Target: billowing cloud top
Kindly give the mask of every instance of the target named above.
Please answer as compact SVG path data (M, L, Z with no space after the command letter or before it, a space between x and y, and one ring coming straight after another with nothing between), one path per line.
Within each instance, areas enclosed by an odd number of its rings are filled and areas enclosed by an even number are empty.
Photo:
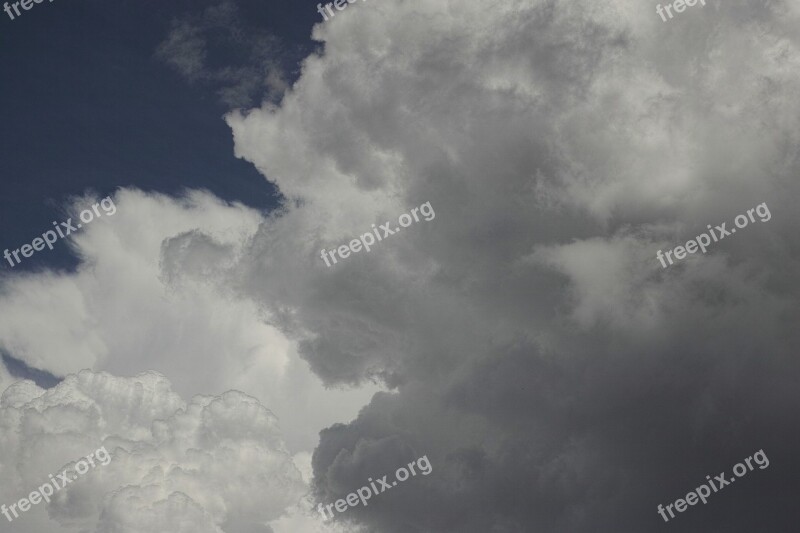
M44 391L29 381L17 382L5 391L0 402L0 423L3 427L0 454L4 482L0 496L4 502L12 503L48 481L48 476L75 467L72 463L104 445L111 456L110 463L97 466L59 492L45 511L63 527L112 532L267 532L266 523L281 516L305 490L302 479L282 441L275 416L253 398L234 390L217 397L197 396L188 404L175 394L165 376L150 372L131 378L118 378L105 373L82 372L69 376L53 389ZM15 531L43 531L44 506L21 516L14 522Z

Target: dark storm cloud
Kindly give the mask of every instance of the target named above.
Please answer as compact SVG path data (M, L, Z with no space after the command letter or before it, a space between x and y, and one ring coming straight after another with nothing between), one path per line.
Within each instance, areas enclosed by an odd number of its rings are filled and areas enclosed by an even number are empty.
M253 283L268 308L291 307L291 325L312 368L331 384L382 377L397 393L377 396L354 422L324 430L313 462L318 500L328 503L360 487L365 478L423 452L432 460L433 475L339 517L381 532L495 531L590 532L789 530L798 519L790 495L797 494L798 396L797 217L791 198L797 195L798 88L800 51L787 27L798 28L798 10L781 1L760 7L756 19L741 19L740 7L709 6L668 24L639 2L544 2L491 5L476 2L381 5L329 21L314 34L326 43L326 55L307 59L302 77L280 107L230 115L239 155L255 163L288 196L305 200L262 231ZM333 269L317 268L319 249L423 200L437 207L435 223ZM662 271L654 253L766 200L774 218L669 271ZM668 504L762 448L772 463L664 525L655 506Z
M25 362L15 358L8 354L0 350L0 357L8 372L13 378L22 379L28 379L34 382L38 386L44 389L48 389L57 385L62 379L47 372L34 368L29 367Z

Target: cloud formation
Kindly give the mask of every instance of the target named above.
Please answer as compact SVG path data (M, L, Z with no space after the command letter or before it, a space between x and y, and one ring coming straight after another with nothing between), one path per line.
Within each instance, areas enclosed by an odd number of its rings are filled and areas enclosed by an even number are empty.
M421 0L416 2L373 3L313 28L325 52L305 59L300 78L280 103L228 114L237 156L253 163L287 198L282 210L266 216L195 192L180 200L121 190L113 226L94 226L74 241L86 261L75 275L41 274L4 284L4 306L29 318L0 319L0 336L15 355L34 367L60 373L100 365L122 375L143 367L165 368L180 391L228 386L262 392L288 427L325 429L312 458L314 498L328 504L374 477L426 454L435 468L431 476L410 481L369 507L352 509L338 517L346 526L387 533L455 531L631 532L656 530L661 520L655 509L760 448L769 454L772 467L681 517L682 532L786 530L796 523L791 498L797 492L798 324L797 159L800 10L790 2L711 4L667 25L641 2L519 1L491 4L472 1ZM220 501L144 488L115 496L103 518L108 529L130 527L136 503L146 510L144 524L155 524L176 512L201 526L237 532L248 527L225 516ZM761 202L768 202L774 219L663 272L654 253ZM318 252L427 201L436 208L436 220L410 227L381 247L327 269ZM299 369L298 354L327 385L368 385L377 379L393 390L376 394L349 423L323 424L318 408L354 412L355 395L339 403L291 386L309 380ZM232 515L249 523L285 510L289 501L278 495L262 515L244 505ZM34 326L69 309L48 338ZM283 516L273 523L313 530L303 517ZM249 430L219 422L218 438ZM194 69L197 46L188 43L186 69ZM154 474L157 484L178 483L161 470ZM147 463L137 460L130 469L150 473ZM308 402L306 409L282 409L292 402Z
M86 227L67 242L83 260L75 272L43 272L3 279L0 313L0 347L29 366L62 376L88 368L125 376L152 369L169 377L176 391L187 399L197 394L218 394L231 389L244 391L263 402L280 418L290 453L311 452L318 441L318 430L332 423L349 420L379 387L370 386L360 390L326 389L299 357L297 345L277 327L281 320L242 290L240 265L263 221L261 213L238 204L228 204L204 192L189 192L181 199L124 189L114 196L118 210L114 217ZM73 208L80 210L93 200L78 197Z

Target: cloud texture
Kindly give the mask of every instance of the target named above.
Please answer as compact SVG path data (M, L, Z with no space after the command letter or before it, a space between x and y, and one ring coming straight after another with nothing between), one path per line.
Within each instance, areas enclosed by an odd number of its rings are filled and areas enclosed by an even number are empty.
M188 404L175 394L165 376L150 372L131 378L117 378L105 373L82 372L67 377L63 382L46 392L29 381L19 381L4 392L0 404L2 438L3 502L14 502L48 480L48 474L57 474L87 454L104 445L113 459L105 466L99 465L55 494L52 505L35 507L14 522L14 531L44 531L44 512L61 527L86 531L153 533L166 531L255 533L271 531L263 524L278 517L304 493L304 483L283 442L275 416L253 398L234 390L217 397L197 396Z
M798 209L800 48L800 10L789 1L712 3L665 24L642 2L420 0L413 2L367 2L313 29L325 51L305 59L301 76L280 103L228 114L237 156L252 162L287 197L283 209L267 216L195 192L180 200L121 191L114 227L95 224L75 244L87 260L76 275L38 275L6 282L2 309L23 310L36 321L0 321L5 347L32 366L62 373L97 365L121 374L153 366L171 376L182 390L236 387L278 406L309 400L288 385L307 381L304 362L328 385L386 384L350 423L324 424L288 409L280 423L324 430L312 459L314 496L329 504L374 478L427 454L433 475L408 481L368 507L353 508L339 518L347 528L381 532L641 532L663 527L655 506L668 503L762 448L772 465L677 518L681 532L787 530L796 522L798 388ZM232 512L226 495L170 497L164 488L115 493L101 519L109 531L131 531L136 504L155 525L174 514L233 533L280 513L289 503L282 492L261 507L247 499ZM664 271L654 255L764 201L774 217ZM429 200L437 215L434 221L413 225L375 248L326 267L319 255ZM249 435L247 418L231 407L241 424L219 422L214 438ZM45 323L67 301L71 313L45 338L30 324ZM253 437L271 443L268 423L256 417ZM305 413L332 407L321 392ZM148 463L131 460L130 468L142 477ZM333 407L351 414L356 396ZM164 468L155 474L157 487L169 486ZM236 394L247 413L262 413ZM194 368L192 354L211 369ZM295 488L287 465L285 486Z

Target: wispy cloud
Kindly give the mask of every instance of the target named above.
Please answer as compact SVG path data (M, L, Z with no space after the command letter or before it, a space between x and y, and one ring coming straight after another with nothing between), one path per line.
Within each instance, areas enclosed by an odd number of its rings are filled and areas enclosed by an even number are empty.
M230 0L225 0L217 5L206 8L200 15L190 15L174 20L170 32L157 49L156 56L191 82L201 82L214 87L223 103L231 107L245 107L259 102L261 98L272 101L280 99L287 86L281 66L281 45L279 39L262 30L246 29L236 3Z

